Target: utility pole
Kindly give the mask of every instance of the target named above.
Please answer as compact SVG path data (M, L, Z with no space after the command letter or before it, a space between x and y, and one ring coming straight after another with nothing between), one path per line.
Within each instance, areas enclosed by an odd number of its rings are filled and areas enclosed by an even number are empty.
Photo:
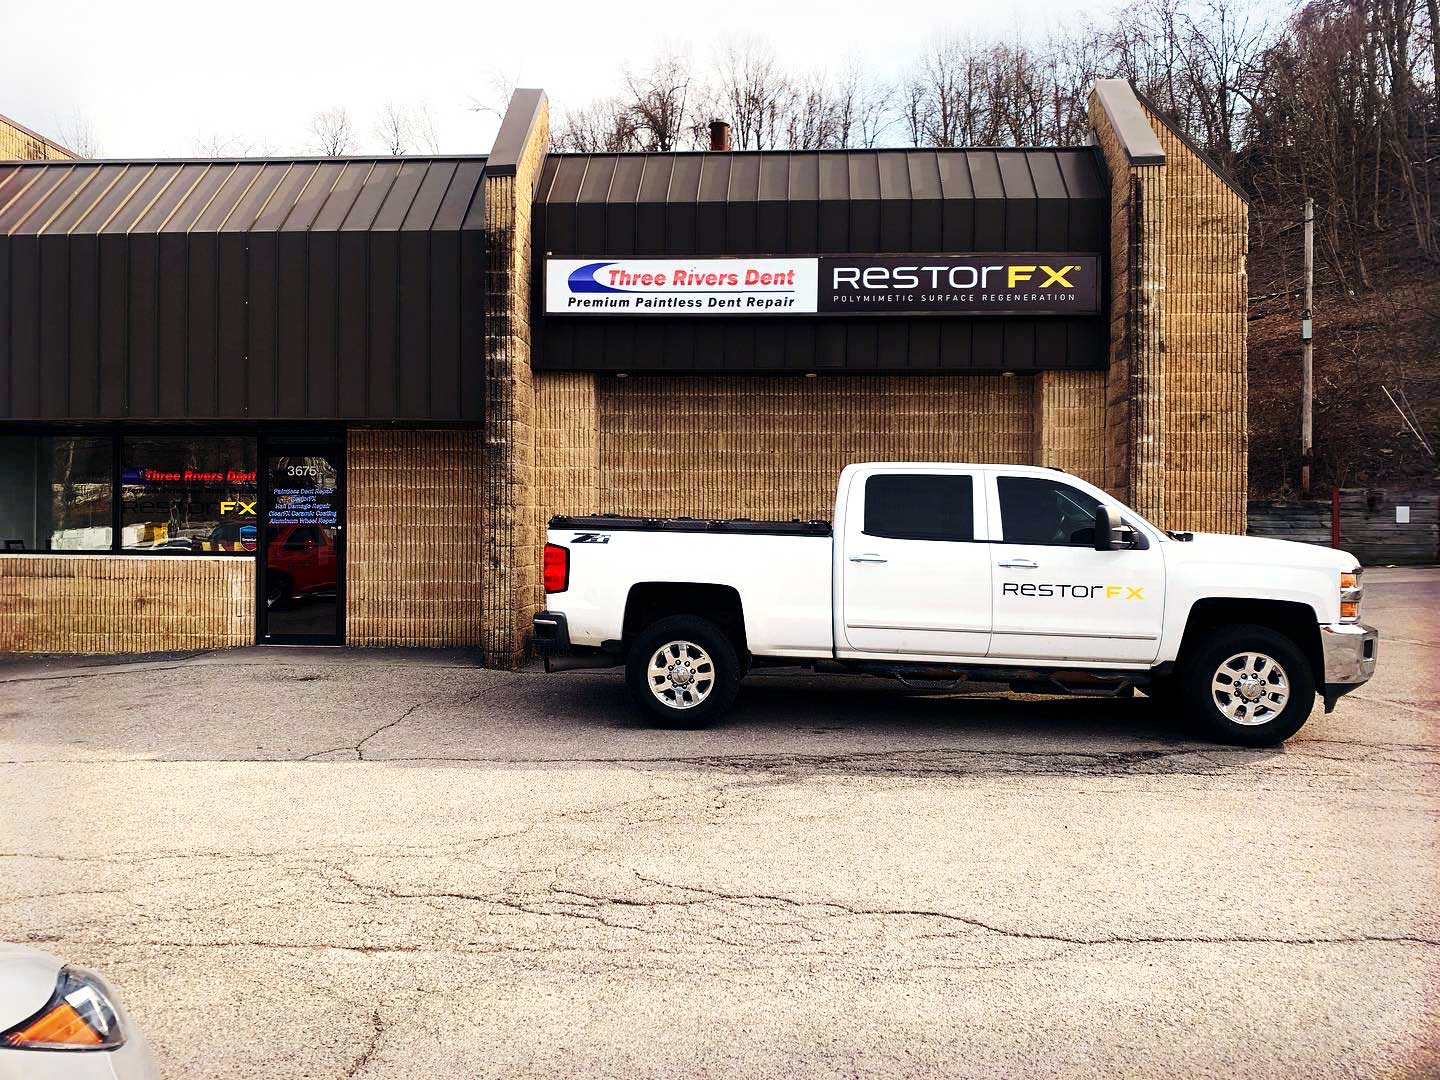
M1313 294L1313 233L1314 217L1313 198L1305 199L1304 224L1304 306L1302 314L1302 395L1301 430L1302 452L1302 491L1305 496L1310 495L1313 458L1313 427L1312 420L1313 374L1312 316Z

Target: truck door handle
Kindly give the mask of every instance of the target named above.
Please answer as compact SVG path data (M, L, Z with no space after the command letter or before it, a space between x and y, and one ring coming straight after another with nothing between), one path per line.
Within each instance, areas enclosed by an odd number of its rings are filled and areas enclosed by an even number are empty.
M879 564L888 562L888 560L875 554L866 554L850 556L849 561L856 563L874 563Z
M1021 558L1003 561L999 562L997 565L1002 568L1029 569L1033 569L1039 567L1035 561Z

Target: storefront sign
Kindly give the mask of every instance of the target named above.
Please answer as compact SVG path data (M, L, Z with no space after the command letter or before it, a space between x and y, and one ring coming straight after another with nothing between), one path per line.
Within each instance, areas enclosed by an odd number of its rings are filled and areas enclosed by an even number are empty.
M1099 257L1091 255L1014 253L999 255L910 255L765 258L606 260L549 259L546 263L545 312L550 315L725 315L844 314L870 315L961 314L1091 314L1099 311Z

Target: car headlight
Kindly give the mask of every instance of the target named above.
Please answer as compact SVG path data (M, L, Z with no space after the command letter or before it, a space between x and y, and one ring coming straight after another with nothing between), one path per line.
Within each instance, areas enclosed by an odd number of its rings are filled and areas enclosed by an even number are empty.
M75 1051L108 1050L117 1048L125 1043L117 1011L104 984L97 975L78 968L66 967L60 971L54 993L44 1007L32 1017L0 1034L0 1047L15 1049Z
M1353 572L1340 573L1340 622L1354 623L1359 621L1361 601L1363 594L1363 588L1360 582L1362 570L1358 569Z

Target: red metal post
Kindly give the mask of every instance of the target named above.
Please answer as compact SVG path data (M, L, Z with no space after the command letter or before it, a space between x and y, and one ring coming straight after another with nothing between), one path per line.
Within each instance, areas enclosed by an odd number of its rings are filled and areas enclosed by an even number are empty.
M1331 498L1331 546L1336 549L1340 549L1340 490L1338 486L1332 487Z

